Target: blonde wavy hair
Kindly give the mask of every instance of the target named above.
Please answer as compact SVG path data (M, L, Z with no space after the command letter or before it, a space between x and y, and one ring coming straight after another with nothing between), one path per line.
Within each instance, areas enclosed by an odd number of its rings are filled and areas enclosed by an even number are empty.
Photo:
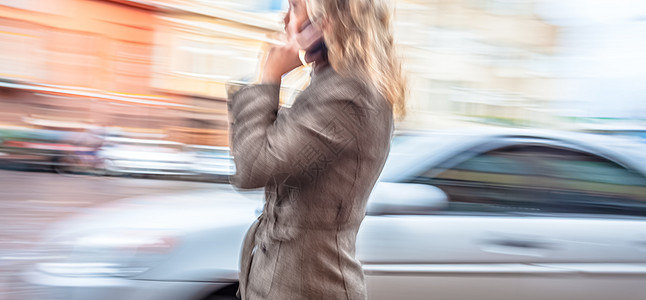
M356 76L373 83L378 90L389 102L395 116L400 118L404 116L406 112L405 100L406 96L406 81L402 73L400 61L395 52L391 22L391 10L386 0L306 0L306 6L311 21L315 24L328 27L324 31L324 40L328 49L328 60L332 67L341 75Z

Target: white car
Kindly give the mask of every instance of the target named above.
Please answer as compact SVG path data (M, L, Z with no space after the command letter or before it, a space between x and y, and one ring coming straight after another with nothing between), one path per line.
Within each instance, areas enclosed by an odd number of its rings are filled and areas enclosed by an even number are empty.
M109 174L148 174L171 175L182 175L191 174L190 170L193 158L191 154L186 152L182 143L163 140L155 140L119 137L109 137L105 141L98 155L103 162L104 167Z
M199 145L186 145L186 150L194 155L191 167L191 171L197 175L206 175L219 176L226 178L231 175L235 174L236 170L234 162L228 147L223 147Z
M646 300L646 152L643 145L633 145L618 139L581 134L522 131L477 131L400 136L395 140L381 178L369 200L368 211L357 238L357 256L362 261L370 300L413 299L545 300L549 299L624 300ZM240 248L245 231L256 218L262 205L262 195L260 191L239 192L227 185L215 185L213 189L188 193L133 198L116 202L65 222L54 228L47 242L55 259L39 262L24 274L26 282L51 290L50 299L235 299Z

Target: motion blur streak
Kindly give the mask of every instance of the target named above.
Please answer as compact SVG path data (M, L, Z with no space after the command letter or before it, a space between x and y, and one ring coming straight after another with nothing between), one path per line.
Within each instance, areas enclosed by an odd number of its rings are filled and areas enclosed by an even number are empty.
M395 9L395 41L409 85L408 115L398 123L390 160L382 179L392 185L375 196L361 242L366 274L379 275L369 280L371 297L390 299L410 294L409 286L431 290L443 300L490 296L505 299L561 298L644 299L634 282L643 271L644 231L639 231L644 217L646 108L646 0L391 0ZM209 296L216 288L226 296L235 290L238 229L245 230L261 195L254 191L246 203L228 187L228 177L236 172L228 147L227 82L253 82L268 47L281 44L286 0L0 0L0 223L0 299L22 299L77 295L99 296L93 285L133 288L124 297L144 294L160 300L159 290L169 291L164 297ZM91 217L80 228L88 231L69 240L78 248L51 240L58 221L100 205L106 209L97 214L122 227L99 231ZM167 256L197 240L198 248L221 252L226 267L212 265L221 261L194 256L196 269L159 270L161 262L175 263ZM310 66L304 66L284 76L280 102L288 108L309 82ZM206 222L215 228L227 221L223 240L192 238L193 228L172 218L183 210L185 220ZM135 227L107 218L110 210L134 213L118 217L144 220ZM36 270L55 279L25 283L23 270ZM530 286L541 293L504 289L497 295L486 287L500 285L502 277L506 287ZM466 274L473 289L441 291ZM144 274L158 281L132 285L129 278ZM437 227L438 222L458 231L434 232L414 229ZM565 282L544 275L565 276L594 275ZM120 199L141 195L151 196L134 204ZM228 204L209 211L211 197ZM559 221L559 228L542 224L538 217ZM427 143L422 132L443 130ZM591 292L585 295L565 292L576 287ZM141 215L134 212L143 203L152 206ZM151 212L173 211L166 220ZM599 135L618 135L620 139L605 139ZM555 214L569 214L572 218L553 218ZM499 131L513 127L531 131ZM605 282L607 274L623 274ZM403 258L417 257L416 266ZM466 226L480 223L479 232ZM54 286L60 295L43 288ZM88 241L110 241L109 246ZM75 284L88 288L80 293Z

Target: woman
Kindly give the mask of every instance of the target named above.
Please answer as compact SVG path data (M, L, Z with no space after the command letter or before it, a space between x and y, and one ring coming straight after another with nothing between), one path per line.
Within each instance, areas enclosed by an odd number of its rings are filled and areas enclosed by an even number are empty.
M366 290L361 265L355 257L356 235L365 213L366 202L386 160L393 128L393 115L401 115L404 110L404 86L399 63L395 57L390 26L390 11L383 0L291 0L285 23L287 44L270 50L261 75L261 84L244 87L230 97L231 145L237 171L231 182L241 188L265 188L266 203L262 214L248 232L242 249L239 295L243 299L366 299ZM313 72L310 85L298 96L291 108L279 108L279 90L282 75L301 65L299 50L306 50L305 60L313 63Z

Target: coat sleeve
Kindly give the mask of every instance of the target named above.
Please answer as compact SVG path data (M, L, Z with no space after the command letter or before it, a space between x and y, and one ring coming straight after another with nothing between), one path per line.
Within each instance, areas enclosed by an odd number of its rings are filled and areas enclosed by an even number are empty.
M327 166L334 163L351 144L355 143L358 130L358 123L351 113L355 104L353 99L316 99L316 103L301 109L296 113L290 109L279 109L279 85L253 85L242 88L233 95L229 101L231 145L237 172L232 179L232 184L241 188L257 188L265 186L272 176L279 174L298 177L302 181L312 181L325 171Z

